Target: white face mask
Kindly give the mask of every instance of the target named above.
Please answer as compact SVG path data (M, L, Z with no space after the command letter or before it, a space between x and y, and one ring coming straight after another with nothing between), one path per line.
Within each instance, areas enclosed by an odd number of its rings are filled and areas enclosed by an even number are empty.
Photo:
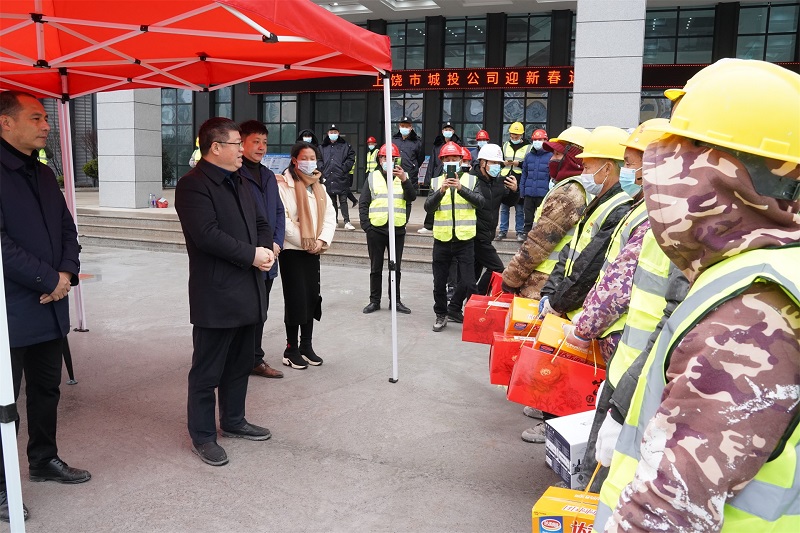
M532 145L535 150L541 150L541 149L543 145L543 141L537 140L533 141L532 140Z
M331 142L335 142L338 140L339 136L339 134L335 134L329 133L328 136Z
M454 172L458 172L460 167L460 162L446 162L448 163L443 163L443 171L445 174L450 170Z
M304 142L311 143L312 141L312 137L303 137L302 139Z
M602 166L596 172L592 173L585 173L580 175L579 178L580 182L588 193L592 195L597 195L601 191L607 177L603 181L601 184L597 184L594 179L595 175L604 169L607 163Z
M406 136L410 134L411 129L410 128L406 128L401 127L399 130L401 134L401 135Z
M370 151L375 149L376 147L376 145L374 145L370 144L369 146L368 144L368 148Z
M307 175L312 175L317 169L317 162L315 161L303 160L305 161L297 161L297 169L301 172Z
M486 145L489 142L487 141L479 140L481 141L477 141L477 143L478 147L482 147Z
M449 139L452 138L454 132L449 130L444 130L443 129L442 134L445 139Z

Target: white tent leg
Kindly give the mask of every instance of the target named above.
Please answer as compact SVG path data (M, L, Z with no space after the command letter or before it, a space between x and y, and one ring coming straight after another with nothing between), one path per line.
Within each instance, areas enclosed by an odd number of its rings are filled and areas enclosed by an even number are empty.
M389 267L390 289L390 304L392 335L392 378L388 379L391 383L395 383L399 380L398 371L397 326L397 315L396 306L397 300L396 273L396 252L394 227L395 213L394 208L393 187L391 182L387 183L389 211L388 227L389 243ZM390 98L390 80L388 71L383 79L384 120L385 132L386 160L391 160L392 148Z
M0 424L0 435L2 439L5 473L6 491L8 499L10 518L10 529L12 533L24 532L25 530L22 502L21 485L15 423L11 416L2 418L9 420ZM10 357L10 349L6 308L5 291L0 291L0 407L10 410L15 402ZM2 257L0 253L0 271L2 271Z
M71 124L69 109L69 101L58 101L58 113L60 136L60 142L62 154L62 166L64 173L64 177L65 197L67 205L72 215L76 228L78 228L74 175L72 151ZM74 296L75 308L78 321L77 331L88 331L86 320L83 296L82 293L82 286L79 284L72 289Z

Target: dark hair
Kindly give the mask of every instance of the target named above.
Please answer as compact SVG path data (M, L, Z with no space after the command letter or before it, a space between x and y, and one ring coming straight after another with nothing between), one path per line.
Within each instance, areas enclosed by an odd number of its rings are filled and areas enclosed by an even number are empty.
M248 136L253 134L266 135L268 136L268 130L264 124L256 120L249 120L244 122L239 125L241 133L243 139Z
M312 144L304 141L299 141L294 144L290 150L290 154L291 158L296 159L301 151L304 149L310 149L317 155L316 147ZM294 167L294 164L290 162L290 167Z
M234 131L241 133L239 126L233 121L224 117L214 117L205 121L201 126L198 134L200 151L202 155L206 155L210 149L213 142L220 142L228 139L229 132Z
M22 105L19 98L25 96L35 99L35 96L27 92L12 90L6 91L0 92L0 115L4 115L16 118L17 115L22 108Z

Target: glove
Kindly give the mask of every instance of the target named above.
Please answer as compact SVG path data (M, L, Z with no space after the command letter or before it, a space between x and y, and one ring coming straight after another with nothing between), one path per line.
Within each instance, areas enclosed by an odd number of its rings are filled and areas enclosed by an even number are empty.
M520 288L511 287L505 284L507 283L503 282L502 281L501 288L504 293L519 294Z
M585 351L588 350L591 343L591 339L586 339L577 335L575 332L575 326L571 324L563 324L562 327L565 337L564 342L570 344L579 348Z
M549 297L545 296L540 301L538 309L540 317L545 315L550 314L561 315L557 312L549 305Z
M596 461L604 466L610 466L614 450L620 433L622 429L622 425L615 421L608 413L605 419L599 430L596 443L595 455Z

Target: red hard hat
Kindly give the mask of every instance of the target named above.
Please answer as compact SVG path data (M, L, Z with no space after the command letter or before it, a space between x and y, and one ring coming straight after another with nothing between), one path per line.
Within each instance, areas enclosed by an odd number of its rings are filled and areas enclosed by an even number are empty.
M399 149L396 144L392 143L392 157L399 157L400 153ZM379 150L379 156L386 156L386 146L384 143Z
M367 143L376 143L377 141L375 137L371 136L367 138Z
M462 147L462 157L464 161L471 161L472 159L471 153L469 149L466 147Z
M439 155L440 159L446 156L457 156L462 157L462 147L454 142L450 141L445 143L440 150Z
M531 140L547 140L548 136L546 131L542 129L536 129L532 134Z
M489 133L482 129L477 132L476 136L476 140L484 140L488 141L489 139Z

